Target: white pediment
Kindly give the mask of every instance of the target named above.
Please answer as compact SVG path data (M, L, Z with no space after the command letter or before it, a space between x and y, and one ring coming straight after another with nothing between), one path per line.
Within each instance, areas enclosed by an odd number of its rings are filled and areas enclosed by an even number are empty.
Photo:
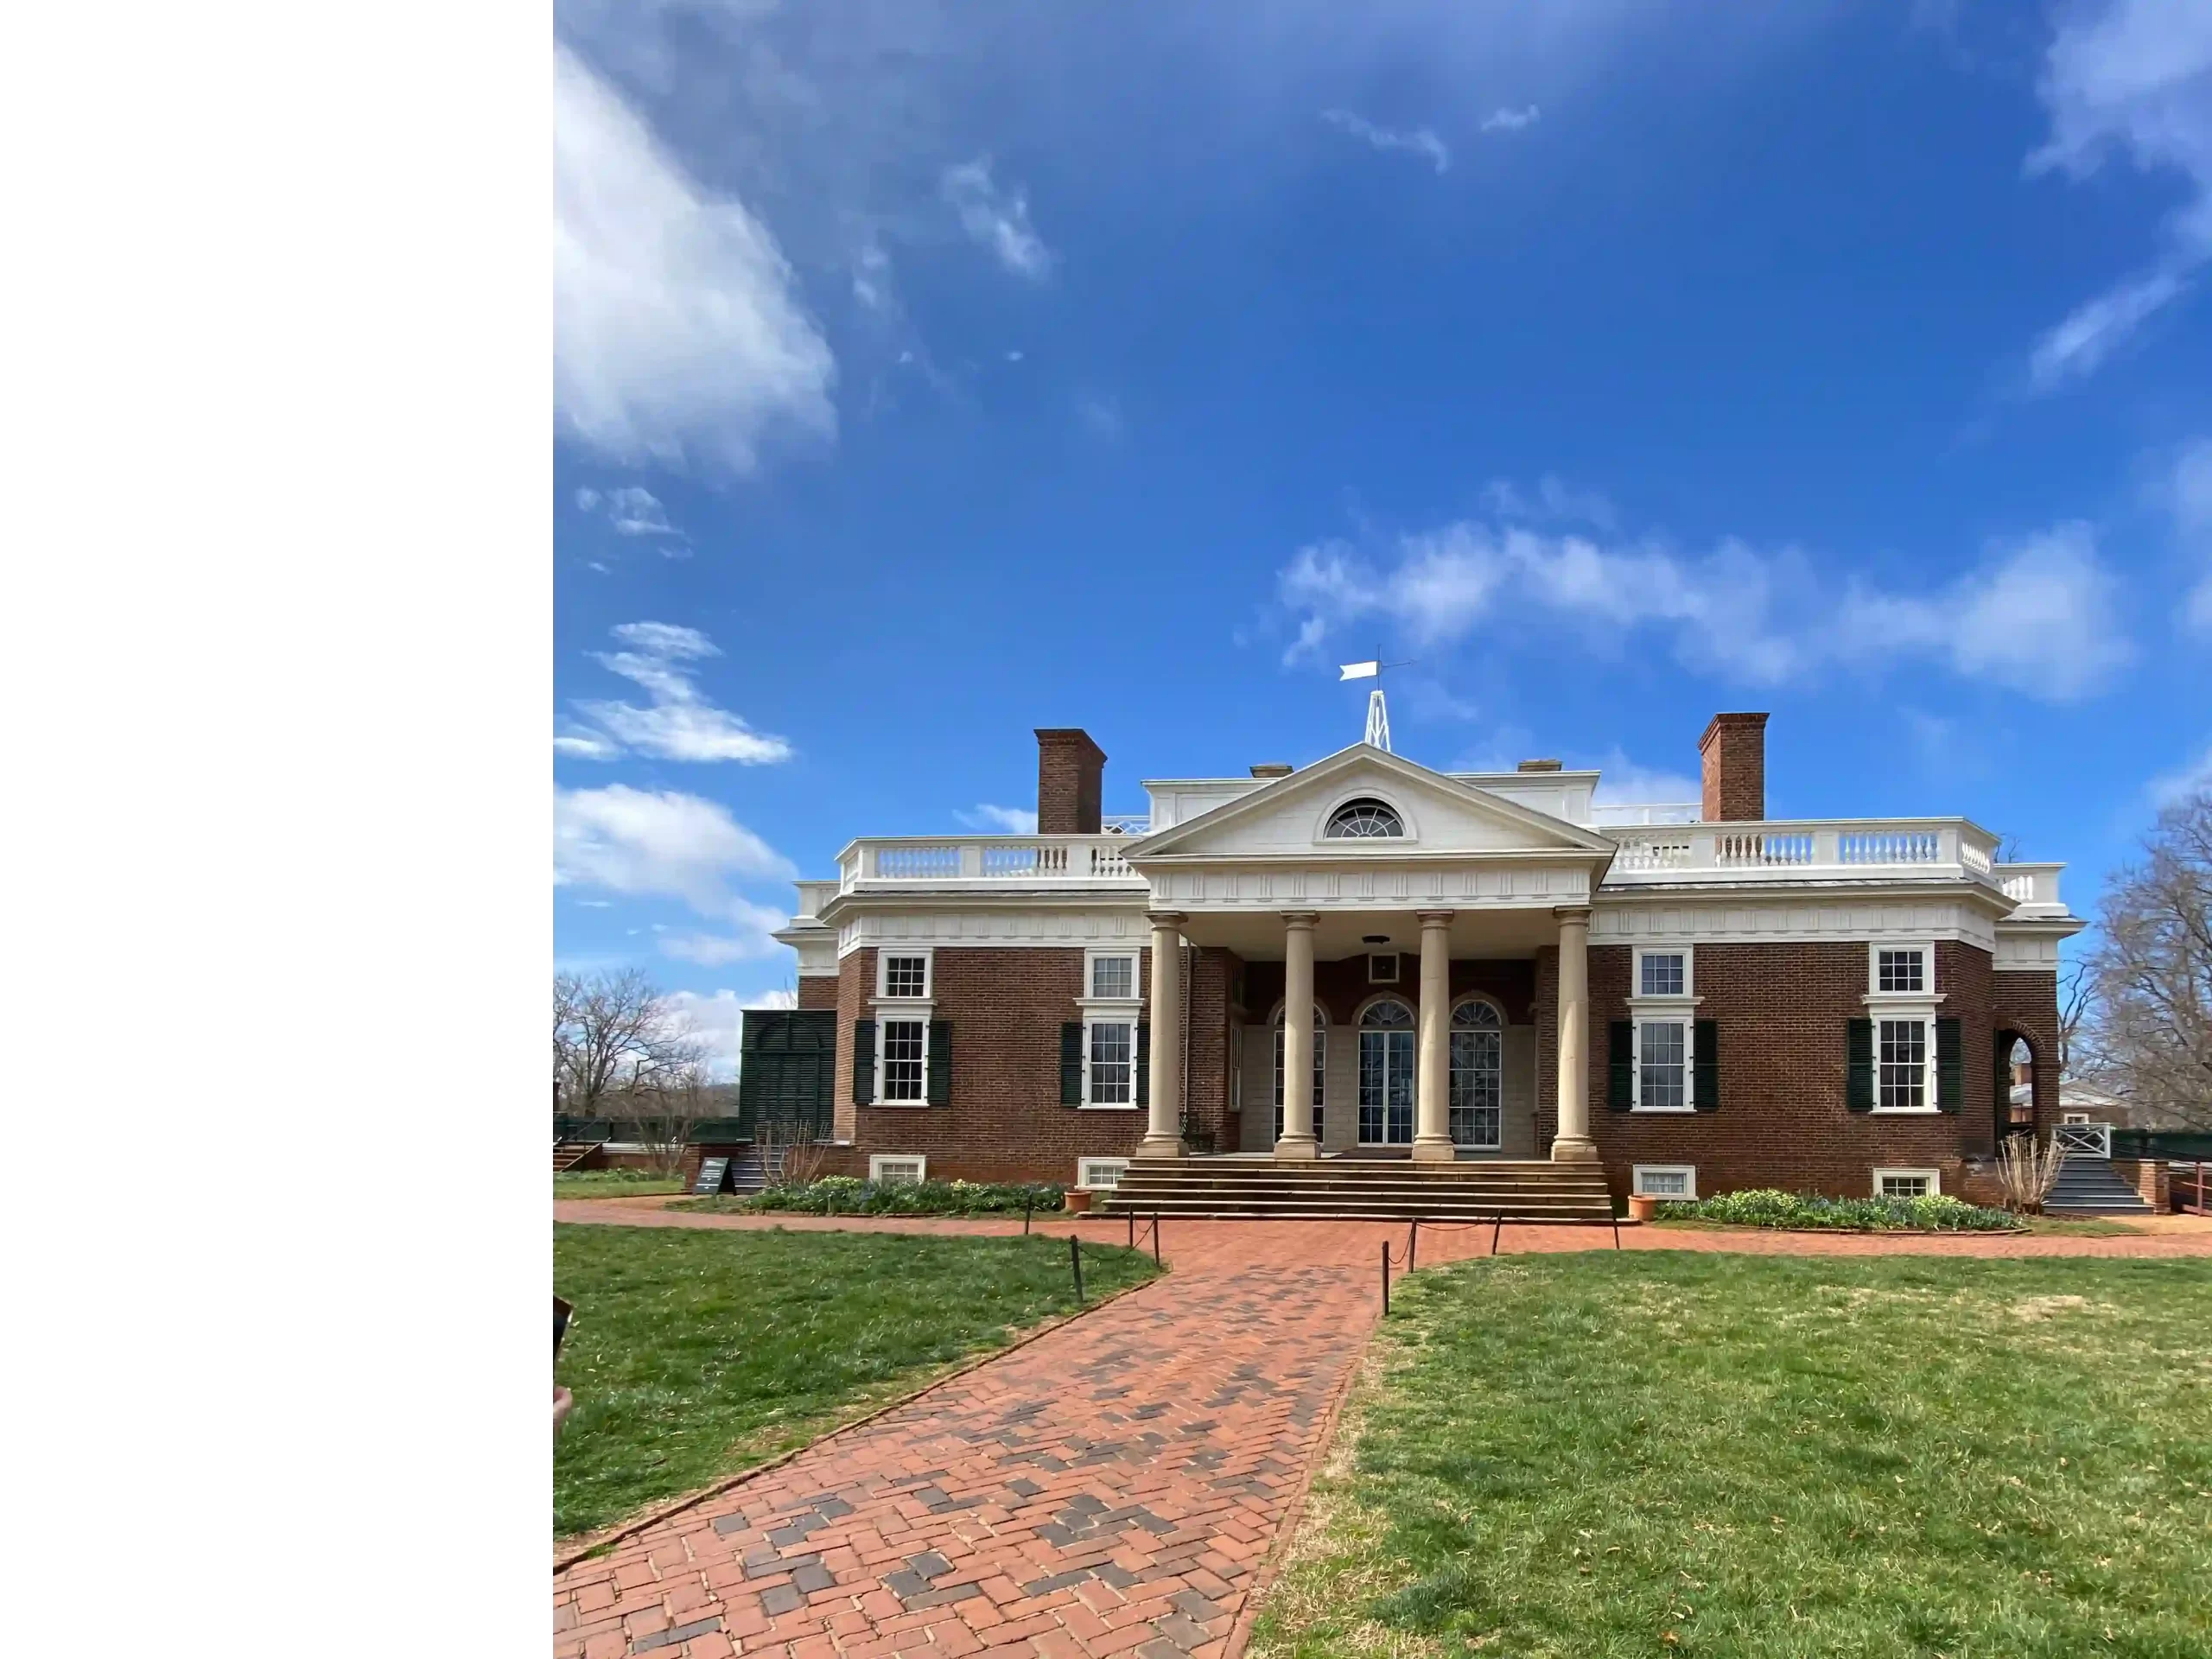
M1362 743L1132 844L1127 855L1135 866L1155 858L1389 858L1513 855L1611 855L1613 842L1581 828ZM1338 807L1360 798L1377 799L1393 809L1403 823L1405 835L1364 839L1329 838L1325 828Z

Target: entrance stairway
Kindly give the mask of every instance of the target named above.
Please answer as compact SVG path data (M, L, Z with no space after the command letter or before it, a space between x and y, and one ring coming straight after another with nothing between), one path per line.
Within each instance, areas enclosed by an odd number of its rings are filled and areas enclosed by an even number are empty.
M553 1173L558 1175L576 1167L597 1150L602 1143L595 1141L559 1141L555 1143L553 1152Z
M2152 1208L2134 1188L2114 1176L2106 1158L2069 1152L2063 1156L2056 1182L2044 1205L2045 1213L2063 1216L2129 1216L2153 1214Z
M1194 1217L1541 1221L1611 1223L1613 1205L1602 1169L1594 1164L1491 1160L1433 1164L1399 1160L1327 1159L1301 1163L1279 1163L1268 1157L1224 1156L1132 1161L1101 1207L1103 1213Z

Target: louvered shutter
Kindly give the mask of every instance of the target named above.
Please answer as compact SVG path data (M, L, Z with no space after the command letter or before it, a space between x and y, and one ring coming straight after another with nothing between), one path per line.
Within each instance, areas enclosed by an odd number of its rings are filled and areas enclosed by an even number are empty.
M863 1020L855 1021L854 1028L853 1100L857 1104L873 1104L875 1095L876 1021Z
M1947 1017L1936 1020L1937 1065L1936 1103L1940 1111L1955 1114L1960 1110L1963 1100L1961 1023L1959 1018Z
M1140 1022L1136 1027L1134 1052L1135 1096L1136 1104L1147 1107L1149 1103L1149 1023Z
M1870 1018L1853 1018L1847 1021L1847 1106L1851 1112L1872 1112L1874 1102L1873 1023Z
M1694 1110L1702 1113L1717 1111L1719 1106L1717 1023L1708 1019L1694 1021L1693 1042L1694 1046L1693 1092Z
M1060 1065L1060 1104L1071 1107L1079 1106L1082 1102L1084 1058L1083 1051L1084 1027L1081 1021L1069 1021L1061 1026Z
M1609 1045L1606 1103L1609 1110L1629 1111L1633 1105L1634 1027L1630 1020L1609 1021Z
M951 1021L932 1019L928 1026L928 1057L926 1079L926 1099L931 1105L942 1105L949 1103L951 1067Z

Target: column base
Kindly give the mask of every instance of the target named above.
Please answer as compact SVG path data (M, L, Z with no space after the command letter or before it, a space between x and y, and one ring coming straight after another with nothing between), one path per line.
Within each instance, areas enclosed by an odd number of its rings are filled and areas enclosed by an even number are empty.
M1317 1141L1310 1135L1300 1137L1286 1135L1278 1139L1273 1151L1274 1159L1278 1161L1313 1161L1318 1160L1319 1150Z
M1148 1134L1139 1145L1133 1154L1136 1159L1180 1159L1185 1155L1185 1149L1179 1135L1155 1135Z
M1418 1136L1410 1147L1410 1160L1418 1162L1451 1162L1456 1160L1456 1148L1447 1136L1427 1140Z
M1550 1154L1551 1161L1567 1163L1594 1163L1599 1161L1599 1154L1593 1141L1586 1137L1559 1135L1554 1138Z

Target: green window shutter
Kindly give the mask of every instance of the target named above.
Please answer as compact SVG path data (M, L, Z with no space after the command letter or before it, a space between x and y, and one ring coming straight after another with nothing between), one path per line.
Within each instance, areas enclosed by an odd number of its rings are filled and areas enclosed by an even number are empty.
M1947 1017L1936 1020L1937 1064L1936 1103L1940 1111L1956 1114L1960 1109L1963 1100L1961 1022L1957 1017Z
M1847 1107L1853 1112L1872 1112L1874 1102L1873 1025L1871 1018L1853 1018L1847 1021Z
M1621 1020L1608 1022L1609 1046L1606 1105L1610 1110L1630 1111L1633 1103L1634 1028L1631 1021Z
M876 1025L875 1021L864 1020L855 1022L855 1043L853 1062L853 1099L856 1104L868 1104L874 1103L876 1039Z
M949 1103L951 1070L951 1021L933 1019L929 1022L926 1082L926 1098L929 1104L942 1105Z
M1149 1023L1141 1022L1136 1026L1134 1053L1135 1086L1135 1103L1141 1106L1149 1106Z
M1064 1022L1061 1028L1060 1064L1060 1103L1065 1106L1080 1106L1082 1099L1084 1060L1083 1046L1084 1027L1080 1021Z
M1717 1022L1707 1019L1694 1021L1693 1039L1694 1051L1693 1089L1694 1110L1702 1113L1717 1111L1719 1105Z

